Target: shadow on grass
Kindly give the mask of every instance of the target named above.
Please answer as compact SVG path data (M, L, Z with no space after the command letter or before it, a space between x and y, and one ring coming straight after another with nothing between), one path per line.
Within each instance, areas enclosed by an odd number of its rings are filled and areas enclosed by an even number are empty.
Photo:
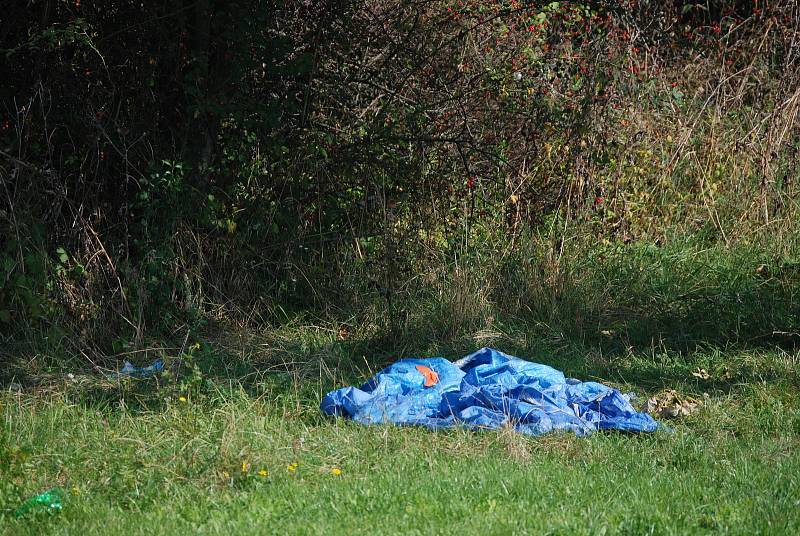
M698 396L704 393L727 394L754 382L787 383L800 390L800 375L790 354L768 346L753 348L730 345L726 348L698 345L693 352L674 351L664 346L637 351L613 341L585 344L538 325L517 322L482 331L447 337L437 331L435 322L427 323L420 319L415 330L410 323L400 332L389 332L366 339L329 340L311 344L299 337L264 355L233 346L206 342L207 351L196 360L198 373L191 375L186 371L167 377L111 382L99 379L76 384L63 381L53 389L69 401L107 416L123 412L134 415L163 411L179 403L180 396L214 407L241 396L252 400L264 398L274 404L283 404L307 424L320 423L324 418L316 408L326 392L347 385L359 385L383 367L400 358L440 356L454 360L487 345L524 359L547 364L563 371L567 376L610 384L648 396L667 388ZM707 379L692 374L702 369L708 374ZM41 388L31 384L32 391Z
M719 254L711 260L684 259L683 254L647 250L592 265L590 260L558 279L529 281L535 273L510 270L503 285L488 284L493 289L478 300L479 289L464 291L455 299L445 293L411 296L395 301L395 312L371 321L381 327L359 336L340 335L340 327L360 316L349 311L341 316L348 321L329 320L327 326L287 326L271 329L271 334L230 332L217 326L195 361L200 375L188 383L186 371L169 380L152 380L100 387L95 384L72 388L76 401L101 408L123 408L127 411L157 411L189 389L228 393L240 388L250 397L291 395L315 407L321 396L330 389L361 383L392 361L405 357L442 356L454 360L487 345L522 358L549 364L576 378L625 385L646 393L679 386L698 392L729 392L748 382L798 381L798 371L775 358L745 359L741 357L796 352L800 342L800 280L796 271L762 267L758 256L742 254L741 258L729 259ZM24 363L12 380L6 373L3 382L20 382L25 389L37 379L25 376ZM700 368L706 371L708 378L693 376Z

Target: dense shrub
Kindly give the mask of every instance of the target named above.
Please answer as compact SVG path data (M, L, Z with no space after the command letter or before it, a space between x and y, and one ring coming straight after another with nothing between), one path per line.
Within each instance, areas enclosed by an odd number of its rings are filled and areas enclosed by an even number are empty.
M28 6L9 7L0 37L2 79L0 119L0 327L12 336L30 338L31 330L78 332L105 352L119 332L128 340L217 317L248 321L280 321L293 311L311 310L324 315L385 302L393 319L402 314L403 300L457 266L492 259L491 270L502 272L532 237L554 252L540 254L556 272L570 227L603 242L666 241L676 233L704 233L710 242L745 240L764 225L793 230L797 213L798 9L794 2L522 1L518 0L263 2L89 2L48 0Z

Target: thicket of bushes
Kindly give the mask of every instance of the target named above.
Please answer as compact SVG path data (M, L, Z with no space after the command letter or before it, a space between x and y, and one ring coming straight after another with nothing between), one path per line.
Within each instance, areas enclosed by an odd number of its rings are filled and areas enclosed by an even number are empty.
M299 314L357 322L370 315L392 332L431 322L424 309L442 321L441 332L483 322L493 307L546 323L556 308L579 333L586 324L655 309L642 331L674 322L697 325L737 300L754 312L744 320L732 312L716 327L723 341L748 328L756 334L795 329L784 322L797 312L792 257L796 254L800 91L800 10L794 1L587 1L553 2L513 0L301 1L91 2L46 0L6 9L0 40L0 327L5 344L17 341L81 346L101 356L211 320L258 324L283 322ZM724 274L696 276L703 262L671 264L672 253L648 260L647 251L677 242L728 252L760 250ZM683 269L675 286L651 273L635 275L649 263L660 270ZM639 268L625 275L628 253Z

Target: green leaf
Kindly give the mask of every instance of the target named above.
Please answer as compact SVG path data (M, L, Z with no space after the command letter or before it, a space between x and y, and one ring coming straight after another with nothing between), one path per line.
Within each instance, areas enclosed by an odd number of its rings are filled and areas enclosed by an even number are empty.
M683 101L684 93L677 89L678 88L673 88L672 95L673 98L678 105L681 106L683 105Z
M69 258L69 256L63 247L59 247L58 249L57 247L56 253L61 263L64 264L68 262Z

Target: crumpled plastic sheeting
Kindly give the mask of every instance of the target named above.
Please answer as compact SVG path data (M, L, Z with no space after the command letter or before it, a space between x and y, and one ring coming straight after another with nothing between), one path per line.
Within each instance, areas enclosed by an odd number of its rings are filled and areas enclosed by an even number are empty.
M633 432L653 432L660 426L653 418L634 409L627 396L612 388L595 382L584 382L565 378L562 372L545 365L526 361L490 348L484 348L454 363L442 358L403 359L387 367L360 388L346 387L327 394L321 402L321 409L325 414L349 418L363 424L391 423L405 425L421 425L434 429L464 426L475 429L493 429L511 427L524 434L538 435L557 430L570 430L581 436L597 430L611 429Z
M135 367L132 363L125 361L122 368L117 372L107 375L108 379L134 378L139 379L150 377L162 370L164 366L164 361L161 359L156 359L151 365L144 367Z

